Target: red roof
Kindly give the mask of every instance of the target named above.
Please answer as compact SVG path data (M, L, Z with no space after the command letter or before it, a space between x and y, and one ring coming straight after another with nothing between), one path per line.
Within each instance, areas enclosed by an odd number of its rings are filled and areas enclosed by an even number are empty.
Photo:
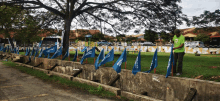
M218 38L219 37L220 39L220 35L218 36L210 36L210 38Z

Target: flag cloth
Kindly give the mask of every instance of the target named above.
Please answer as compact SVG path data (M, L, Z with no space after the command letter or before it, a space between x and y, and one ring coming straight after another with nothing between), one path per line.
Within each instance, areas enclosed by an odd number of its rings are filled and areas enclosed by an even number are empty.
M52 59L53 59L61 55L62 55L62 45L55 53L51 58Z
M38 58L42 57L43 52L43 48L41 48L41 50L39 54Z
M9 52L9 44L7 47L7 52Z
M77 50L76 48L76 52L72 61L76 61L78 54Z
M156 49L151 63L150 70L149 70L144 73L149 73L155 68L158 66L157 55L157 49Z
M34 57L34 60L39 51L39 49L37 47Z
M174 62L173 49L173 45L172 43L171 50L171 51L168 63L167 70L166 78L169 76L172 68L172 62L174 66Z
M62 60L63 60L67 57L69 56L69 48L68 48Z
M126 47L125 49L121 55L113 66L113 69L118 73L122 72L121 71L121 66L123 62L126 62Z
M42 41L43 41L42 39L39 43L39 47L41 47Z
M114 47L104 58L99 64L98 66L100 66L106 63L114 60Z
M30 54L30 48L28 47L26 51L27 51L25 55L26 56Z
M80 62L81 62L81 65L83 63L84 59L91 57L95 57L95 47L93 47L93 48L89 50L89 51L84 54Z
M136 75L136 73L141 71L141 59L140 50L139 53L137 57L134 65L132 71L133 74Z
M19 46L16 48L18 48L16 53L19 54Z
M33 48L30 56L32 56L33 55L35 51L34 46Z
M6 52L6 46L3 50L3 52Z
M49 53L55 53L57 50L57 45L55 45L49 48L44 50L43 53L46 57Z
M83 52L87 50L87 47L84 47L84 49L80 51Z
M12 53L16 53L17 51L15 46L14 48L14 52Z
M102 50L97 58L95 62L95 69L97 70L99 66L99 63L98 65L99 61L100 60L104 58L104 49L102 49Z

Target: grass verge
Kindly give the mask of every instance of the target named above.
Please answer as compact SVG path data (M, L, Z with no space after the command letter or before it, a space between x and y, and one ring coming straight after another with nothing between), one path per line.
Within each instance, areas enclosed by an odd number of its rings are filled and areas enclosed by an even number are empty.
M134 100L129 100L126 98L121 96L119 97L117 96L113 93L109 91L103 90L102 86L96 87L83 83L72 81L62 78L58 76L50 76L46 75L44 72L38 70L34 70L30 68L28 68L21 66L17 66L17 64L13 62L9 61L2 61L4 65L15 68L19 70L24 73L26 73L41 79L47 81L49 81L53 83L58 83L63 85L67 85L69 87L73 87L78 88L82 90L88 91L91 94L93 94L101 97L113 99L120 101L132 101Z

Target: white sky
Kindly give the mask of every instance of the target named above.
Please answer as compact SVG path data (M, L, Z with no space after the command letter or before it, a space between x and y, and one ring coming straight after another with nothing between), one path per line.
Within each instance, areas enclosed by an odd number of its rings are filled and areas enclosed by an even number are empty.
M212 12L213 12L218 9L220 9L220 0L182 0L181 4L180 2L180 7L181 5L183 9L182 10L183 14L186 14L190 20L192 17L193 16L199 16L199 15L204 13L205 10ZM178 26L178 30L179 29L191 28L195 26L191 26L189 27L185 25L187 24L182 24L184 25Z

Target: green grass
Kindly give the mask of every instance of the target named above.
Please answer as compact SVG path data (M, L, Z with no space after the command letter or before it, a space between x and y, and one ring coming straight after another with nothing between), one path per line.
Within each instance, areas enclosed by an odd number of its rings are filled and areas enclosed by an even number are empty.
M64 85L68 85L66 86L77 88L88 91L91 95L92 94L100 96L107 98L111 98L121 101L127 101L129 100L126 98L121 96L121 99L116 98L116 95L113 93L112 92L103 90L102 86L96 87L83 83L72 81L62 78L58 76L49 76L44 73L44 72L37 70L32 69L25 67L21 66L17 66L17 64L13 62L9 61L2 61L4 65L6 65L17 69L20 70L20 71L31 75L46 81L49 81L54 83L58 83ZM134 100L130 100L128 101L133 101Z
M198 76L203 75L203 79L208 80L210 80L220 82L220 78L216 79L211 79L212 76L220 76L220 54L214 55L206 55L201 54L201 56L196 56L193 54L186 54L184 55L183 64L183 74L180 76L183 77L194 78ZM157 74L166 75L168 62L170 53L168 53L158 52L158 67L156 68L156 72ZM154 54L154 52L142 52L141 55L141 71L145 71L149 70L150 65ZM133 66L135 62L136 56L137 58L138 53L134 53L130 52L127 55L127 60L126 69L132 70ZM114 64L116 62L119 57L121 53L122 52L115 52L114 60ZM70 54L70 60L72 60L74 56L75 52L76 51L71 51ZM88 58L88 63L93 64L94 64L94 58ZM113 62L110 62L105 64L106 67L111 67L113 66ZM80 58L82 56L83 52L78 52ZM123 63L121 67L123 70L125 67L125 63ZM96 52L96 57L98 56L99 52ZM213 66L215 66L218 68L209 68ZM151 71L152 74L155 71ZM59 59L60 59L60 57L56 58ZM68 60L68 58L64 59L67 60ZM108 53L107 51L106 54Z

